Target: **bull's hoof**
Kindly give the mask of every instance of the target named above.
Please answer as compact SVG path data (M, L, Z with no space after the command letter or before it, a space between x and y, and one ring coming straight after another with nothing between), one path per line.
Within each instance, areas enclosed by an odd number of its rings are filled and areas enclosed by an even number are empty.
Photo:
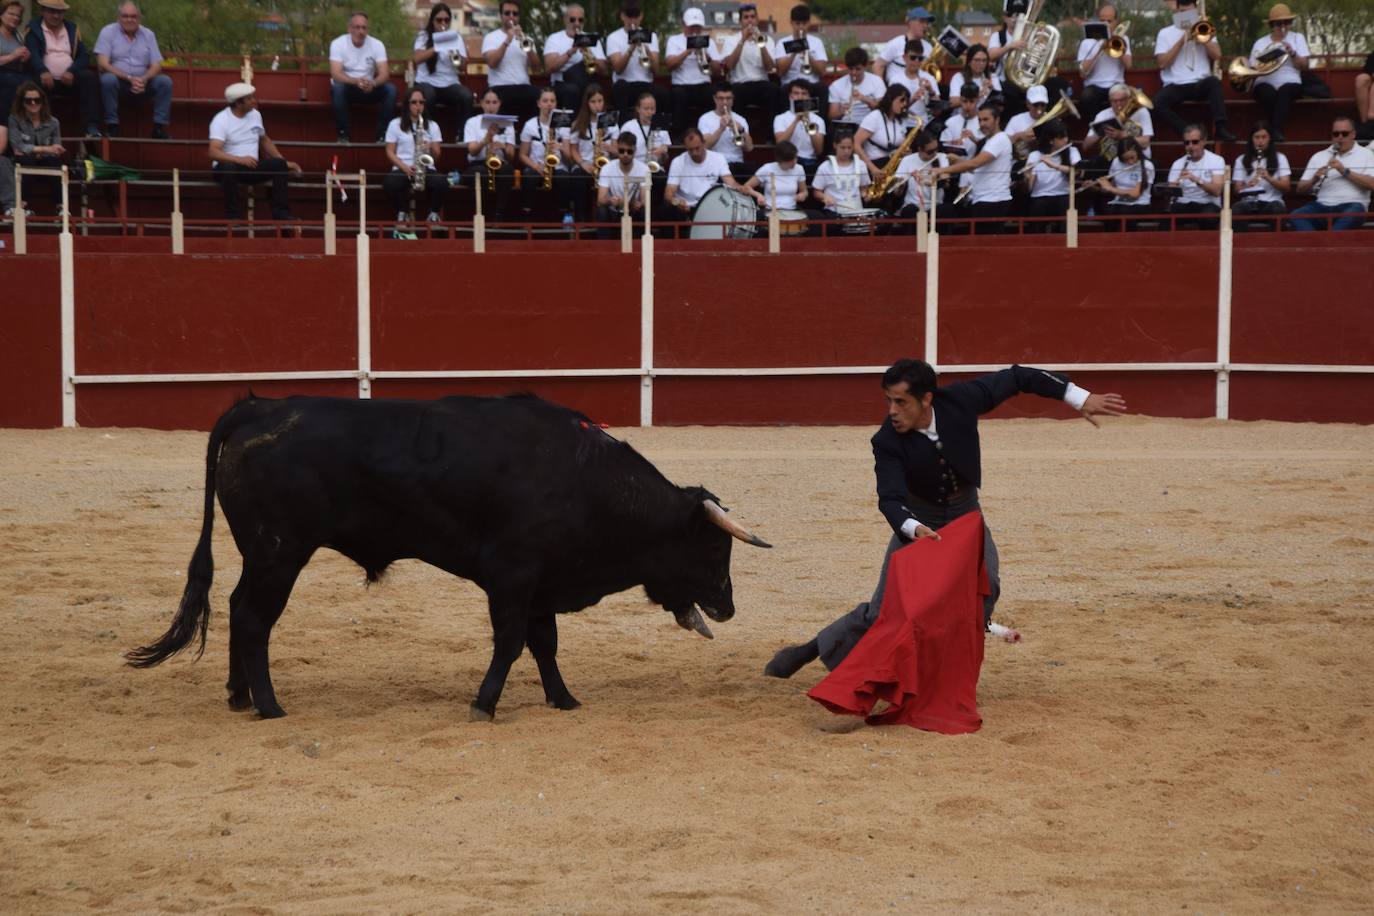
M494 720L494 711L487 711L481 708L474 703L470 707L470 721L479 722L481 721L490 722Z
M273 704L270 706L260 707L258 711L260 718L265 719L275 719L285 717L286 713L279 705Z
M253 704L250 695L246 692L241 693L234 693L229 696L227 701L230 708L235 711L244 711L252 708Z
M551 699L546 700L546 703L549 707L561 710L573 710L581 707L583 705L569 694L565 697L557 700Z

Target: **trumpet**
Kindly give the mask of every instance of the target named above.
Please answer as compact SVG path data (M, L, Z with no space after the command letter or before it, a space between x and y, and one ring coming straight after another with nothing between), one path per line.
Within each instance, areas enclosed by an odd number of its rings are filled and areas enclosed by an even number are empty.
M807 40L805 30L797 37L802 41L807 43L806 49L802 52L802 62L800 68L800 73L802 77L809 79L814 76L814 69L811 58L811 54Z
M1117 25L1110 38L1106 42L1105 49L1108 56L1114 59L1118 59L1124 56L1128 48L1126 40L1126 35L1130 27L1130 22L1124 22Z
M723 117L731 133L731 139L733 144L737 147L743 147L745 143L745 137L743 132L739 130L735 123L731 109L727 108Z
M527 35L517 27L513 30L518 37L518 43L522 51L527 54L532 53L535 49L535 43L534 39Z
M754 39L756 45L759 51L762 52L768 49L770 42L765 33L756 27Z
M585 71L588 77L595 77L598 69L598 62L595 55L590 47L583 47L580 49L583 60ZM582 35L581 29L575 34Z
M636 42L636 56L640 66L646 70L651 70L651 60L648 46L644 43Z
M701 73L706 76L710 76L711 68L705 49L697 49L695 53L697 64Z

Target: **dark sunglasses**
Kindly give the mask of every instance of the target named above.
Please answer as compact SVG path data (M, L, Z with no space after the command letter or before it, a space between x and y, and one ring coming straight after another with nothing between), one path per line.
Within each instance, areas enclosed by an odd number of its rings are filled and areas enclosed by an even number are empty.
M1184 139L1184 145L1187 146L1201 145L1205 142L1201 139Z
M27 104L41 105L42 101L41 97L25 97L23 101Z
M450 17L435 17L433 21L437 24L438 23L442 23L447 24L451 22Z
M618 155L625 156L633 156L635 151L632 149L619 148L617 151Z
M585 17L576 17L568 16L567 21L571 23L581 23L585 21Z
M906 60L919 61L924 59L923 55L917 54L910 54L906 55Z
M1336 138L1340 138L1350 136L1352 135L1353 131L1345 130L1333 130L1331 135Z

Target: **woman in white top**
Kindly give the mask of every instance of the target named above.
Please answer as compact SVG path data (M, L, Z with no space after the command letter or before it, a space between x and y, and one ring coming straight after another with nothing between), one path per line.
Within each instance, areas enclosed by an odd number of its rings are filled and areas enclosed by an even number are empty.
M489 116L500 114L501 98L494 90L488 88L481 97L481 111L469 118L465 125L463 138L466 149L468 169L474 180L482 182L482 197L484 210L496 222L503 218L513 179L516 154L514 130L512 126L484 125L484 120ZM493 176L487 166L487 159L493 156L501 162ZM490 197L495 194L494 203ZM489 190L494 183L494 190Z
M564 144L564 157L568 167L562 178L562 183L565 208L570 207L576 219L584 219L589 214L599 171L596 160L600 157L605 159L607 166L616 159L614 147L619 127L604 127L599 124L606 107L606 94L598 83L589 83L584 90L580 105Z
M1135 138L1128 137L1121 142L1116 159L1111 164L1108 175L1097 179L1097 187L1111 198L1105 209L1107 214L1113 216L1136 216L1151 212L1152 208L1150 189L1154 182L1155 172L1152 161L1144 156L1142 148ZM1128 231L1135 231L1136 225L1128 220L1126 224ZM1116 223L1108 223L1107 231L1116 231L1118 227Z
M910 128L907 116L910 95L904 86L894 85L888 88L876 109L865 117L855 135L857 154L867 168L871 179L876 180L880 171L905 138Z
M636 136L636 155L647 167L652 177L652 203L656 208L661 200L667 177L665 165L670 143L668 131L652 127L657 108L656 99L652 92L645 91L638 96L634 110L635 118L620 125L619 132L630 132Z
M1245 152L1235 160L1232 174L1234 195L1233 212L1237 214L1285 214L1284 195L1292 190L1290 165L1286 156L1275 148L1273 133L1265 121L1257 121L1251 129Z
M416 85L406 92L405 114L391 121L385 134L385 152L393 168L383 179L383 188L400 222L410 219L408 199L420 167L419 156L429 155L435 161L424 169L423 194L427 202L429 222L438 222L448 188L447 177L437 168L442 140L441 133L436 123L426 117L427 107L423 91ZM418 211L422 192L417 190L415 196Z
M798 148L789 141L781 141L775 145L775 162L766 164L758 169L745 183L743 187L765 210L772 208L775 198L779 210L799 210L809 196L804 168L798 164Z
M979 93L976 106L981 106L993 93L1002 93L1002 85L1000 79L990 68L988 49L984 45L975 44L970 47L965 56L965 64L961 71L957 73L950 79L948 99L957 99L964 84L972 82L979 86Z
M813 181L813 189L827 211L843 214L863 210L864 206L860 191L871 183L868 172L863 163L854 157L855 141L854 136L843 134L834 141L834 154L819 165Z
M553 114L556 107L556 91L547 85L541 89L537 100L536 115L525 122L521 129L518 159L522 174L522 195L524 207L527 213L535 208L536 194L554 193L554 183L568 165L565 144L569 128L555 128L552 123ZM550 153L558 157L558 164L552 168L548 189L545 188L546 158ZM565 225L572 222L571 211L563 210Z
M938 186L932 187L931 179L933 170L949 166L949 158L939 151L939 140L930 130L922 130L915 140L914 151L903 159L898 168L898 175L906 179L904 202L897 214L902 219L914 219L920 211L930 212L934 197L939 193ZM913 223L901 228L904 233L911 234L917 230Z
M414 43L413 60L415 68L415 84L424 94L427 111L432 112L438 104L453 107L457 116L455 133L461 129L472 112L474 101L473 93L461 83L462 67L466 62L466 49L464 39L452 23L452 12L447 4L441 2L433 4L425 28L418 33ZM458 58L458 67L453 61L455 53Z
M1030 195L1029 217L1063 217L1067 211L1069 200L1069 182L1073 168L1081 161L1081 154L1070 144L1067 130L1062 120L1055 118L1040 128L1041 148L1029 155L1022 175ZM1063 230L1063 223L1038 222L1027 224L1027 231L1034 233L1058 232Z

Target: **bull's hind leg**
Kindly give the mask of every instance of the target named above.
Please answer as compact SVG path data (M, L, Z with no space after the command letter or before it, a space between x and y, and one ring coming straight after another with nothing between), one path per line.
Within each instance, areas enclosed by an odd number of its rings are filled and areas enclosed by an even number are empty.
M519 600L500 599L489 594L489 612L493 628L493 657L475 700L471 707L472 720L492 720L510 669L523 650L527 636L527 595L522 595Z
M233 618L238 611L245 590L246 568L230 597L230 617L231 621L228 659L228 677L226 688L229 694L228 703L233 710L245 710L251 708L252 704L247 667L243 657L242 645L235 635L236 628L232 623Z
M581 705L571 694L565 685L556 661L558 642L556 615L546 614L529 620L527 643L538 666L548 705L563 710L575 709Z
M231 671L230 675L231 705L234 700L234 688L246 682L252 704L265 720L286 715L276 700L269 672L268 645L272 628L282 613L303 563L282 558L282 551L277 547L269 560L260 558L257 551L245 561L243 574L235 591L238 597L236 604L231 599L230 640Z

